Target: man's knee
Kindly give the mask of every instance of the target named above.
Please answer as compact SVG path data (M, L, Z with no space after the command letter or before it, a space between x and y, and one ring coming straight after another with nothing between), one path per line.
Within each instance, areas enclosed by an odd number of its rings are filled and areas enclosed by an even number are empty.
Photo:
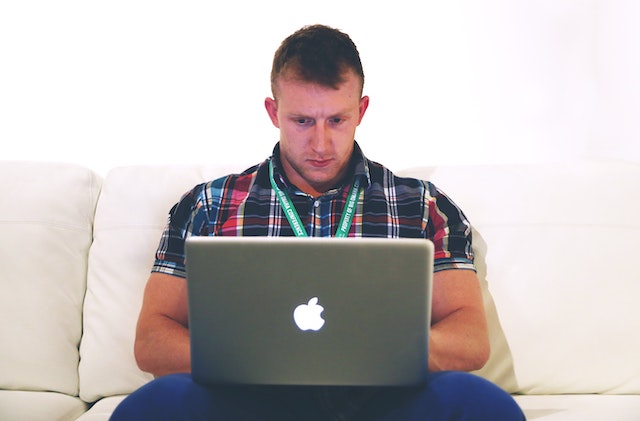
M444 407L456 412L456 419L469 420L525 420L524 414L513 398L506 392L496 385L481 377L469 373L459 372L441 372L433 375L429 388L437 397Z
M190 375L186 374L175 374L157 378L148 383L132 393L120 403L111 416L110 420L119 421L150 419L160 420L165 419L171 419L171 414L174 409L178 410L185 395L191 387L193 383Z

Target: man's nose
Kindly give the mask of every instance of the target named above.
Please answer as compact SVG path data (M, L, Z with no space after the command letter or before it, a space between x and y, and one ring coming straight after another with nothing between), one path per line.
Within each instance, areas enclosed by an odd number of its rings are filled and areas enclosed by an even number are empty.
M330 143L331 136L329 128L325 122L314 125L311 141L311 145L314 151L318 152L322 152L326 151Z

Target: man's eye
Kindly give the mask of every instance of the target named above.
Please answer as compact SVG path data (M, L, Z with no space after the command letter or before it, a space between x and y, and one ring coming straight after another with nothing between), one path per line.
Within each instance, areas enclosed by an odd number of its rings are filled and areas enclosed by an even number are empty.
M330 118L330 122L333 124L338 124L342 122L343 120L342 118L336 117L331 119Z
M310 124L311 120L310 119L302 118L297 118L299 119L295 119L295 123L299 125L306 125Z

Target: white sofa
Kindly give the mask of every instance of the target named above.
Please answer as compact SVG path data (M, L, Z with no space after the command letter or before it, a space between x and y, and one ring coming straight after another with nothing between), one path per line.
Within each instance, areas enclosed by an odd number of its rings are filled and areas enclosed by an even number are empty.
M606 161L582 161L547 164L418 168L400 172L434 181L464 209L475 229L474 245L491 328L492 356L486 367L478 372L514 394L530 420L640 420L640 168L640 164ZM23 162L0 162L0 393L0 420L105 420L123 397L152 378L137 368L133 355L134 330L143 289L168 210L180 195L197 183L229 172L224 166L145 166L114 168L102 179L89 169L67 164Z

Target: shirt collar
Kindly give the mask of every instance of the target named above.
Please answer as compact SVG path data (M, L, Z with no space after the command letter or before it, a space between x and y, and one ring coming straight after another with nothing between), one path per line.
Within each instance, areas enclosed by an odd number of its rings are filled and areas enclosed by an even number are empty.
M356 176L361 177L361 185L365 190L369 187L371 182L370 177L369 164L367 159L364 155L358 143L354 141L354 150L349 164L353 170L351 178L348 180L348 184L352 183ZM278 184L283 186L288 190L298 194L305 194L290 183L282 169L280 158L280 145L279 142L274 147L272 155L269 159L273 161L274 167L274 176L275 180ZM335 194L342 186L324 193L327 194Z

